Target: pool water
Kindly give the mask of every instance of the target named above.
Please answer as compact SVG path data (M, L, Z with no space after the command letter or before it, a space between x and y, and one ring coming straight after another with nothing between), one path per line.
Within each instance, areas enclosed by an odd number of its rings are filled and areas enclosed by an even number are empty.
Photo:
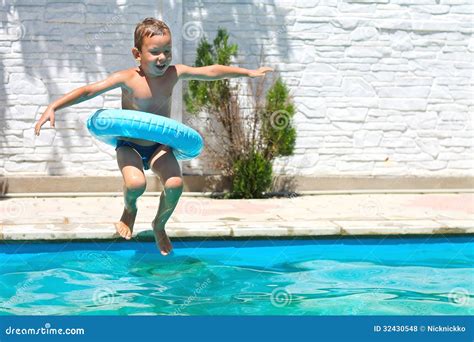
M438 315L474 315L474 237L440 238L424 237L413 239L389 238L313 240L275 240L174 242L174 255L163 257L157 252L153 242L39 243L0 245L0 314L5 315Z

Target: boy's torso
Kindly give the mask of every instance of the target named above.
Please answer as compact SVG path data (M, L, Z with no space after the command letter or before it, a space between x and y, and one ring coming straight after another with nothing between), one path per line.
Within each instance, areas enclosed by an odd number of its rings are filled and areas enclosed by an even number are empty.
M163 76L151 78L145 77L139 68L135 68L129 69L132 75L125 85L122 89L122 108L126 109L142 111L164 116L170 118L171 110L171 106L172 90L178 79L175 66L170 65ZM143 146L150 146L156 143L148 140L144 140L138 139L121 137L120 139L130 141Z

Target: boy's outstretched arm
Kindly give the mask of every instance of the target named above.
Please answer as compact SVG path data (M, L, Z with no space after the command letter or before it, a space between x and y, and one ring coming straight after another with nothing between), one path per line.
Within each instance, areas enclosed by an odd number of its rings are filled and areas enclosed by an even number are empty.
M269 67L261 67L257 70L253 70L237 67L221 65L213 65L201 67L192 67L181 64L176 65L177 74L180 79L193 80L200 80L204 81L217 80L229 78L244 77L257 77L264 76L268 72L273 71L273 69Z
M118 72L114 73L104 80L78 88L70 92L53 102L49 104L47 108L38 121L35 126L35 135L39 136L42 125L48 121L50 121L51 127L55 127L55 111L93 98L101 94L120 86L124 86L126 79L130 76L128 70Z

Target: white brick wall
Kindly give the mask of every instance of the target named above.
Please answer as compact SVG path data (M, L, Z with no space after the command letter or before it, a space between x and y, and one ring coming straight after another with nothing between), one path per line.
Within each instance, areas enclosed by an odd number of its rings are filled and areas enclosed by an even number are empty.
M136 23L148 16L163 18L170 26L175 36L175 61L181 62L181 45L182 7L173 5L171 1L134 0L132 5L123 0L44 1L36 0L7 0L0 9L0 77L2 81L0 88L0 174L83 175L119 175L114 148L99 142L91 137L85 126L86 119L94 110L104 107L120 107L120 91L114 91L56 113L56 130L51 130L47 122L39 137L33 135L34 124L49 103L73 89L102 79L112 72L136 65L130 51L133 45L133 33ZM175 101L173 117L181 119L180 101ZM179 88L175 93L175 98L180 99L182 95Z
M0 124L0 174L119 175L113 148L92 139L83 125L86 119L97 107L120 107L120 92L114 92L57 112L56 130L50 130L47 122L40 137L33 136L33 124L50 101L79 86L102 79L111 72L135 65L130 53L135 23L147 16L163 17L170 25L173 32L175 62L193 63L199 36L204 34L213 39L218 26L226 27L239 45L238 65L254 69L260 62L260 52L263 47L265 64L275 67L290 87L298 109L294 123L298 132L295 156L276 161L276 171L309 175L418 175L457 176L474 175L473 155L472 84L474 41L472 37L473 6L471 0L346 0L294 1L276 0L254 1L188 1L184 2L140 0L131 2L123 0L44 1L6 0L0 10ZM205 173L209 171L201 158L182 165L186 173ZM175 89L174 118L181 118L180 90Z
M186 2L183 21L200 23L201 32L212 39L218 26L226 27L239 44L241 66L253 68L259 64L260 52L263 46L265 64L276 67L291 89L298 109L294 122L298 132L295 156L278 160L275 168L281 172L294 172L306 175L412 175L461 176L474 174L472 114L473 110L472 83L474 41L472 37L473 6L470 0L381 0L251 1L225 2L200 0ZM184 39L184 63L193 63L198 40Z

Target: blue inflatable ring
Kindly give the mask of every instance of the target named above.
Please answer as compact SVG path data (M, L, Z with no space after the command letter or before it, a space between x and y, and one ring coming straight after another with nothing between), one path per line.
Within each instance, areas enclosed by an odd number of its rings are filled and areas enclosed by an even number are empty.
M175 120L159 115L133 110L109 109L100 109L91 115L87 121L87 128L93 136L102 141L115 147L117 143L118 138L123 137L147 140L163 144L171 147L176 158L180 160L188 160L197 157L201 152L203 148L203 140L199 133L193 129Z

